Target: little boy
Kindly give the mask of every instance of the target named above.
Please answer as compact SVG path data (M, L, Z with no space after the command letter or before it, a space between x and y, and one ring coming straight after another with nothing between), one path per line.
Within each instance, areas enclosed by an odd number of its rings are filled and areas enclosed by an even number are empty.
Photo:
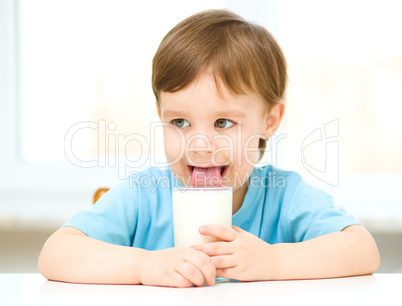
M284 113L283 98L287 79L285 59L280 48L268 31L261 27L247 22L237 15L223 10L212 10L196 14L184 20L171 30L162 41L154 57L152 82L159 116L163 123L165 151L169 166L165 169L150 168L134 174L104 195L94 206L77 214L47 240L38 261L39 271L48 279L68 282L138 284L184 287L191 286L213 285L217 276L245 281L287 279L325 278L369 274L375 272L379 265L379 254L373 238L353 217L334 205L331 196L310 186L297 173L284 171L271 166L253 167L259 159L267 141L276 132ZM199 229L201 234L216 237L220 241L184 248L173 247L173 236L171 190L174 185L212 186L223 185L233 186L233 228L207 224ZM151 187L143 182L162 182L169 183Z

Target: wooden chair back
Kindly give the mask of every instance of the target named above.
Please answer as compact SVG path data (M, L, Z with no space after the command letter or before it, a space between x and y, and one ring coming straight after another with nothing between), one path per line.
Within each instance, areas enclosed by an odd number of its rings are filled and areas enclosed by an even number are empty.
M98 189L97 189L93 197L93 204L95 204L103 194L104 194L110 189L108 188L100 188Z

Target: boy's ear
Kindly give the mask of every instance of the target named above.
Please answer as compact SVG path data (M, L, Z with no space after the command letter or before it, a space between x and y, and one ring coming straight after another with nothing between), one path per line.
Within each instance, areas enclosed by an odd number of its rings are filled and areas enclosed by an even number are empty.
M285 105L283 100L281 100L280 103L276 104L272 106L270 112L268 112L266 117L265 120L265 127L263 133L266 139L269 139L277 130L278 129L284 114L285 110Z
M155 107L156 105L158 115L160 119L161 120L162 120L161 116L161 112L160 108L157 101L156 103L155 101Z

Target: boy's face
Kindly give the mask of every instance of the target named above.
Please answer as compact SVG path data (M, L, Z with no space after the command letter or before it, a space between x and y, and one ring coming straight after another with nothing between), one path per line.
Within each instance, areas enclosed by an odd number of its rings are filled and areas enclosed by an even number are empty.
M244 184L248 179L257 160L259 139L271 137L279 125L283 112L283 104L279 111L276 106L269 111L266 105L257 94L233 95L222 86L219 94L212 74L204 74L184 89L174 93L161 92L158 112L163 124L165 152L170 168L183 186L190 186L193 167L202 167L225 166L222 176L223 185L233 186L234 199L237 193L244 193L247 188Z

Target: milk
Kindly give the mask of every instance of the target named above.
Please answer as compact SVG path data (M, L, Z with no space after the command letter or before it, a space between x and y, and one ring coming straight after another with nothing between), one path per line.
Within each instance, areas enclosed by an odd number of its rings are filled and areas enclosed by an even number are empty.
M214 224L223 225L231 227L232 223L232 187L210 187L206 188L184 187L175 187L172 192L173 212L174 236L174 243L176 247L189 247L193 245L216 241L217 239L199 234L199 230L200 226Z

